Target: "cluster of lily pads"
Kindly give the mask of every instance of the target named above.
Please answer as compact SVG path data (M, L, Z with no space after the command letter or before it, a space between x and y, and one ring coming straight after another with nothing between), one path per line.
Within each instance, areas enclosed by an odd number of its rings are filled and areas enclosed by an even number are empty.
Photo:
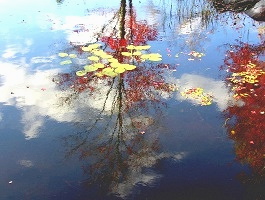
M83 69L76 72L76 76L85 76L87 73L94 72L95 75L99 77L105 76L114 77L124 72L136 69L136 65L125 63L121 63L115 58L111 55L107 53L100 48L101 45L97 43L93 44L86 46L82 47L82 50L89 53L89 56L87 58L90 62L90 64L84 66ZM121 55L134 59L140 60L142 62L147 60L152 61L161 61L162 57L159 53L153 53L147 54L142 51L148 50L151 46L147 45L137 46L132 45L128 45L126 48L128 51L121 52ZM76 58L76 54L59 53L58 56L62 57ZM72 62L71 60L61 61L60 65L61 64L71 64Z
M188 89L183 92L181 92L181 95L185 97L186 98L194 100L199 102L199 104L203 106L210 105L211 105L213 101L213 97L209 93L205 93L203 89L204 88L190 88L192 89Z

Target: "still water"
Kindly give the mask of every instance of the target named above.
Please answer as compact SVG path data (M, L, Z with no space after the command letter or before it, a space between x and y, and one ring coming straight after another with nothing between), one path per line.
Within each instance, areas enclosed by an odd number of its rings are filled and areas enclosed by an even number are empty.
M265 39L265 23L256 21L243 13L218 11L208 0L149 0L143 1L107 0L87 1L83 0L47 1L18 0L12 1L0 0L0 46L0 165L0 200L37 199L57 199L72 200L87 199L178 199L182 200L265 199L265 144L265 71L264 43Z

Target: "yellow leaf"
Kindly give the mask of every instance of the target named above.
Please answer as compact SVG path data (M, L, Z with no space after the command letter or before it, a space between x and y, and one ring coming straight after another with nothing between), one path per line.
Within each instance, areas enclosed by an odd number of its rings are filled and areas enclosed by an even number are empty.
M141 51L142 50L146 50L152 47L149 45L145 45L143 46L135 46L135 49Z
M63 57L67 57L69 55L66 53L58 53L58 56Z
M122 52L120 53L124 56L128 56L128 57L132 56L132 54L128 52Z
M138 56L142 54L140 51L137 51L133 53L133 55Z
M95 56L90 56L86 59L88 59L92 61L99 61L99 57Z
M75 58L78 57L74 54L69 54L69 57L71 58Z
M94 63L93 65L97 68L104 68L106 66L102 63Z
M97 70L98 68L93 65L88 65L84 66L85 71L88 72L92 72Z
M64 65L71 64L73 62L70 60L66 60L61 62L60 61L60 65Z

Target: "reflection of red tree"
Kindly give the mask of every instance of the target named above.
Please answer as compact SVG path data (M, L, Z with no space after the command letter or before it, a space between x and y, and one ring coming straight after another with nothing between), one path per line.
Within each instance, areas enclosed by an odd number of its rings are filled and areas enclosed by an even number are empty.
M227 126L230 136L235 142L235 151L237 160L250 165L254 172L265 177L265 109L265 62L260 58L265 52L265 43L257 46L253 46L246 44L242 44L234 47L233 51L229 51L225 60L225 66L230 73L227 79L228 84L234 92L234 96L236 100L241 102L241 106L236 106L230 107L226 110L226 114L229 119L231 119Z

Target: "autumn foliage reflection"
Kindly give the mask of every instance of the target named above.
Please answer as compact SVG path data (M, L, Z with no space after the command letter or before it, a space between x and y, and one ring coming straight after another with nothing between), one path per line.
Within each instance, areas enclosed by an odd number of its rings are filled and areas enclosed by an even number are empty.
M227 54L224 67L228 72L229 74L226 79L228 85L234 93L234 98L237 102L237 106L230 107L225 111L227 119L226 120L227 129L230 137L235 141L235 147L236 159L241 162L249 165L255 174L265 178L265 123L264 124L265 116L265 63L264 59L265 51L265 42L259 45L251 45L243 43L233 46L231 50Z
M156 30L145 23L136 21L136 14L134 13L131 1L129 1L129 14L126 15L126 1L122 0L118 20L120 28L118 36L115 31L111 37L104 37L100 39L103 44L104 51L119 63L129 63L136 66L136 69L121 73L112 77L102 74L98 76L93 72L89 72L82 76L78 76L74 73L67 73L61 74L54 80L62 90L72 90L71 94L62 98L62 102L70 104L81 95L85 94L88 98L93 95L98 94L104 98L101 109L94 118L94 122L87 127L85 131L63 138L68 149L68 156L77 153L82 161L87 163L83 165L84 171L88 176L86 183L89 184L99 183L101 190L119 193L121 189L119 184L127 184L134 185L142 175L144 167L150 167L155 164L159 149L159 146L156 129L156 123L154 116L161 116L160 106L163 106L162 96L171 92L175 89L173 85L165 81L164 74L173 67L169 65L158 62L143 62L138 54L132 57L124 55L124 52L130 52L126 47L128 44L139 45L146 45L148 40L154 40L157 34ZM107 88L104 93L102 88Z

